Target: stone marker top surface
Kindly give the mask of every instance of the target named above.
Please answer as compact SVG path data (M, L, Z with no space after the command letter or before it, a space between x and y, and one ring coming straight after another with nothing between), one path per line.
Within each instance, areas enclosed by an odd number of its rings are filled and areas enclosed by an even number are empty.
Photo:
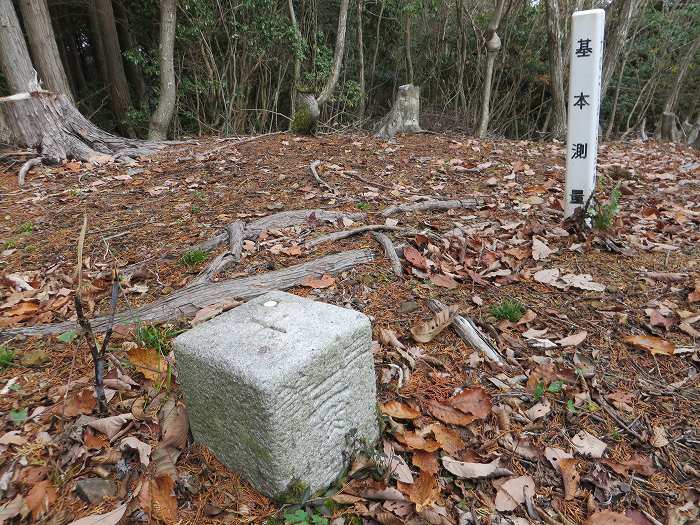
M273 291L265 294L199 325L177 337L177 344L191 354L198 354L213 364L217 362L226 368L235 368L239 373L259 381L274 383L289 379L290 370L301 367L326 353L329 347L357 338L356 332L371 331L371 324L368 317L356 311L306 299L285 292Z

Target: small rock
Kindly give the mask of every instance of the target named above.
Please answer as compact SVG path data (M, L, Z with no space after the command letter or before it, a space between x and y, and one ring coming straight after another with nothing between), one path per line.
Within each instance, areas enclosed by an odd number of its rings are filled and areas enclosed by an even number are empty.
M116 485L113 481L99 478L89 478L78 481L75 490L78 496L89 504L94 504L99 503L104 497L112 497L116 495Z
M400 313L405 314L413 312L419 309L420 307L417 302L413 301L408 301L401 303L399 310Z

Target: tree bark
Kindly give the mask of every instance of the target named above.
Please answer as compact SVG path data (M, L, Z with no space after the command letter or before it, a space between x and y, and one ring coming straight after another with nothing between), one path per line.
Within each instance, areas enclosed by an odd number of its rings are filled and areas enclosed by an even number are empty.
M294 54L294 60L293 83L290 92L291 115L294 115L296 107L297 97L297 90L301 74L301 59L295 45ZM290 19L297 41L297 46L302 42L303 38L301 34L294 9L293 0L288 0L288 7Z
M494 65L496 57L501 47L501 40L497 33L503 13L505 4L505 0L498 0L496 11L488 26L486 43L487 57L487 61L482 100L481 115L478 133L478 138L484 138L487 134L490 112L490 100L492 88L492 82Z
M94 1L88 1L87 6L91 38L90 38L93 56L94 60L102 80L106 86L109 82L109 73L107 67L103 40L99 22L99 18L97 12L97 8Z
M67 33L65 42L68 53L66 57L69 65L69 70L73 79L73 83L76 95L77 96L86 89L87 83L85 75L83 70L81 54L75 39L75 35L71 33Z
M640 6L641 0L619 0L611 5L618 6L615 16L608 17L608 21L605 33L608 38L607 44L604 51L601 86L601 99L605 97L607 89L617 67L619 59L626 44L628 35L633 21Z
M38 69L40 80L45 89L66 95L69 100L74 100L59 52L46 0L20 0L19 4L29 45L34 62Z
M152 117L149 128L149 140L163 140L167 138L167 133L174 113L176 98L174 63L174 46L176 23L176 0L161 0L160 58L160 93L158 105Z
M332 67L331 74L327 82L318 98L318 104L320 108L331 98L338 82L344 54L346 35L347 19L349 4L349 0L341 0L336 37L336 42Z
M357 8L358 26L357 30L358 48L359 76L360 92L359 115L361 122L365 115L366 94L365 68L364 53L363 24L363 8L364 0L357 0Z
M112 0L95 0L98 22L104 49L106 68L108 76L107 82L110 89L112 108L117 120L117 127L133 136L133 131L129 129L127 122L130 102L129 88L123 64L112 3Z
M414 71L411 48L412 40L412 18L410 13L406 13L406 17L405 40L405 50L407 69L407 84L413 84L414 80Z
M33 67L27 46L13 5L12 0L0 0L0 65L11 93L40 91L41 88L37 79L37 74Z
M566 102L564 91L564 64L562 48L563 40L561 26L561 14L559 0L547 0L545 4L548 34L549 54L549 64L552 104L553 110L552 135L559 140L566 136L567 121Z
M699 34L689 48L688 51L683 58L680 65L670 93L665 103L664 112L674 113L676 108L681 87L686 76L690 66L693 62L695 57L700 49L700 34Z
M334 55L331 73L319 96L315 97L312 93L300 93L297 99L297 107L290 128L294 132L305 134L311 134L315 133L320 113L320 108L329 101L337 85L344 55L349 0L341 0Z
M124 4L124 0L117 0L114 4L117 20L117 30L122 51L128 51L136 48L130 29L128 17L128 11ZM134 89L139 100L144 100L146 89L144 78L140 67L131 60L125 59L127 77Z

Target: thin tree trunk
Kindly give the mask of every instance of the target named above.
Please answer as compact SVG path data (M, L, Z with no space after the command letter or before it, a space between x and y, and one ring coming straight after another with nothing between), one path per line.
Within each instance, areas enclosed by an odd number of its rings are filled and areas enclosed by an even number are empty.
M631 27L642 0L619 0L613 5L618 5L617 13L615 17L610 18L605 31L608 37L608 41L604 53L604 57L602 70L601 91L601 100L605 97L607 89L617 67L619 59L626 44L629 31Z
M34 62L38 70L41 83L48 90L63 94L72 100L73 96L60 56L52 25L50 14L46 0L20 0L19 4L29 45Z
M330 99L337 85L344 55L349 0L341 0L337 31L335 48L331 74L327 82L318 98L318 104L320 108Z
M133 132L127 124L130 101L129 88L123 64L112 4L112 0L95 0L100 30L104 46L105 59L113 111L118 122L117 127L125 131L128 135L133 136Z
M167 133L173 116L175 106L176 96L174 65L174 45L176 25L176 0L161 0L160 58L160 93L158 105L152 117L149 129L149 139L154 140L163 140L167 137Z
M410 13L406 13L405 41L405 51L407 70L407 84L413 84L414 80L414 72L411 49L412 39L412 18Z
M375 48L372 63L370 77L370 88L374 87L376 65L377 61L379 48L380 44L380 30L384 12L386 4L386 0L382 0L377 25L375 37Z
M681 87L691 64L694 63L694 59L700 49L700 33L689 48L680 65L670 93L665 103L664 112L673 113L676 107Z
M37 74L33 67L27 46L13 5L12 0L0 0L0 64L10 91L14 93L40 91L41 87L37 79Z
M478 138L485 138L488 129L493 72L496 56L501 48L501 41L497 33L504 10L505 0L499 0L497 6L496 11L488 26L486 45L487 55L486 73L484 81L480 124L478 130Z
M548 35L549 53L549 66L553 109L552 134L556 139L561 139L566 135L567 121L566 102L564 92L564 63L562 49L563 40L561 26L561 14L559 0L546 0L545 5Z
M294 54L294 70L293 83L290 91L291 101L290 100L292 116L295 112L298 85L300 80L301 72L301 59L295 45ZM290 19L295 35L297 45L300 45L303 40L296 17L293 2L293 0L288 0L288 7Z
M122 51L128 51L136 48L130 29L128 17L128 12L122 0L118 0L114 3L117 19L117 29ZM140 67L129 58L125 59L126 69L126 73L129 81L134 88L137 96L139 100L144 100L146 90L144 78Z
M96 65L103 83L106 85L109 83L109 73L107 67L104 45L97 12L97 8L94 2L88 0L87 6L91 37L90 39L94 61Z
M363 28L363 8L364 0L357 0L358 34L358 50L359 72L360 94L359 111L359 115L361 122L364 117L366 106L366 89L365 74L364 51Z
M613 103L609 120L607 128L605 134L605 139L606 141L610 140L614 127L615 120L621 88L628 57L626 54L623 60L620 70L614 96Z
M75 41L75 35L69 32L66 36L66 45L68 53L67 58L69 62L69 69L73 78L75 88L76 96L83 92L87 85L87 83L82 66L82 62L80 52Z

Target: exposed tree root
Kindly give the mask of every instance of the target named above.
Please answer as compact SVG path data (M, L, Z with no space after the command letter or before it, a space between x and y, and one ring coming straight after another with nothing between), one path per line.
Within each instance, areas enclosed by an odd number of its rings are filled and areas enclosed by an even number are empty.
M330 233L311 240L304 244L308 250L326 242L338 240L367 232L381 230L389 230L393 231L402 229L397 226L381 225L368 225L353 229Z
M322 179L318 173L317 169L321 162L320 160L313 160L309 166L309 170L312 175L318 183L321 186L325 188L332 193L335 193L335 189Z
M390 262L393 272L400 280L403 276L403 267L393 243L387 235L379 232L372 232L372 236L383 246L386 255Z
M455 200L429 200L418 202L399 205L389 207L383 210L381 214L386 217L399 213L403 213L419 211L436 210L461 209L477 209L483 207L485 203L484 199L477 197Z
M41 164L43 160L42 157L37 157L30 159L23 164L19 172L18 177L18 185L23 186L25 182L26 176L31 169L35 166Z
M229 238L229 250L216 257L201 274L196 277L190 285L196 284L204 282L208 282L217 274L230 268L239 262L241 258L245 225L242 221L237 221L227 226L226 230Z
M247 300L273 290L281 290L300 285L308 275L337 274L373 260L376 254L368 249L349 251L327 256L288 268L254 276L211 283L204 283L188 286L152 303L136 309L119 312L114 316L114 325L137 323L163 322L193 315L202 308L236 299ZM74 321L19 328L0 331L0 341L17 336L42 336L62 333L78 327ZM110 327L110 316L102 316L90 320L94 332L103 332Z

